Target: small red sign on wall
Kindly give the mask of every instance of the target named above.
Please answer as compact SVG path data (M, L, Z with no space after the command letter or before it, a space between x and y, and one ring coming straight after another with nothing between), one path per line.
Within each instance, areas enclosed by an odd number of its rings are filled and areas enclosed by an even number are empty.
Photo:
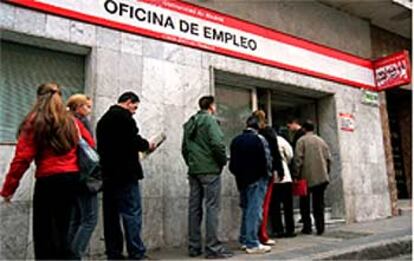
M344 131L346 131L353 132L355 128L355 120L353 115L348 113L339 113L340 121L340 129Z
M409 55L408 51L403 51L377 60L373 62L374 68L374 72L377 90L380 91L403 85L410 83L411 75L411 71L410 64Z

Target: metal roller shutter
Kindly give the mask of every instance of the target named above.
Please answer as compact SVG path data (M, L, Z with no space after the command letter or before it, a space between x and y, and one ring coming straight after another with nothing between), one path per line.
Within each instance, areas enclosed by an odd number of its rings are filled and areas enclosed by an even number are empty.
M63 98L66 99L71 95L75 93L84 92L84 56L35 47L6 41L1 41L0 52L1 61L0 66L0 143L8 143L16 141L16 133L17 129L24 117L30 110L36 99L36 90L39 85L43 83L53 81L59 83L62 87Z

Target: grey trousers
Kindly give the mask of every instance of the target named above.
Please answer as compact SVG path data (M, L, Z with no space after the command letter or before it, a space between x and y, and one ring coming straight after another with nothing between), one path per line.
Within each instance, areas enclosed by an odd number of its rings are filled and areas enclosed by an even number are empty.
M222 252L223 247L217 236L218 224L218 219L220 207L221 179L220 175L200 175L196 176L189 176L190 192L189 198L188 225L189 246L188 244L189 252L202 252L201 224L203 216L203 200L205 200L205 208L206 214L205 218L206 226L205 232L206 230L205 252L207 255Z

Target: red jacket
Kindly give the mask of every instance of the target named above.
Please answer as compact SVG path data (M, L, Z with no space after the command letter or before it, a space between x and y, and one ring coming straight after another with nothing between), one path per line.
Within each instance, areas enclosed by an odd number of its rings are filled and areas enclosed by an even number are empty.
M29 167L32 161L35 160L36 168L35 178L42 177L65 173L75 173L79 171L77 160L76 146L72 148L69 152L64 155L56 155L50 148L46 148L42 154L38 153L34 140L34 133L29 131L22 131L18 139L15 151L15 155L12 161L0 194L1 196L6 197L14 194L15 191L19 185L19 182L23 175ZM78 119L74 118L83 138L92 146L95 147L95 143L90 133Z

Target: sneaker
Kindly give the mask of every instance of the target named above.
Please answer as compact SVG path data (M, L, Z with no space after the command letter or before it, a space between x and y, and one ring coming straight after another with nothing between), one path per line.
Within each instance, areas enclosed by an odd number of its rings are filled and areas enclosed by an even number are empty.
M276 244L276 241L271 239L266 240L268 241L262 243L263 245L272 246Z
M269 246L264 245L260 244L259 245L259 246L251 248L246 248L246 253L249 254L263 254L271 251L271 247Z
M246 245L241 245L240 249L244 251L248 248L247 247Z

